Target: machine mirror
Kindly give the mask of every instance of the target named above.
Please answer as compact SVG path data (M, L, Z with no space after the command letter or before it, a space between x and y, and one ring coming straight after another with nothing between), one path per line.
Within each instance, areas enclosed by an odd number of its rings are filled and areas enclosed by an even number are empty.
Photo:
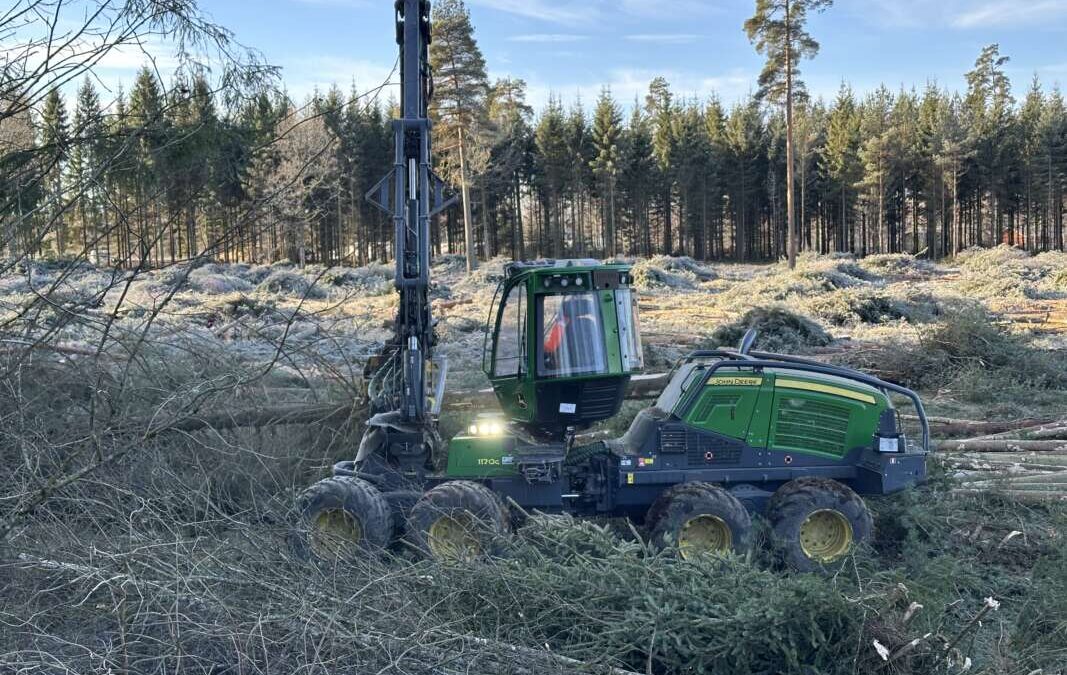
M753 346L758 336L758 331L754 328L749 328L744 335L738 347L738 353L742 355L747 355Z

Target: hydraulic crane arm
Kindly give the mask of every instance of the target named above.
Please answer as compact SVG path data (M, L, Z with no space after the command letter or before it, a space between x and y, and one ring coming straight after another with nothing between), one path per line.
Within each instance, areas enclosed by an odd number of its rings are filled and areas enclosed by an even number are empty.
M365 374L372 417L360 454L361 459L384 460L389 469L413 479L421 474L437 440L436 421L431 405L430 376L436 339L429 297L429 218L455 201L445 198L444 182L431 171L431 123L428 117L428 103L433 90L427 51L431 40L430 0L395 0L396 34L400 52L401 92L401 117L393 121L395 141L393 170L367 194L367 199L392 216L395 230L394 250L396 261L395 286L400 296L393 336L379 355L369 361ZM435 397L439 402L444 373L441 367Z

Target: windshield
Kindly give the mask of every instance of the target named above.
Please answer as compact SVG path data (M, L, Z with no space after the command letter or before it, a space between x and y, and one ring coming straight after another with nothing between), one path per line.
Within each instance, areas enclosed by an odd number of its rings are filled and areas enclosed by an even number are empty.
M539 346L538 375L563 377L606 372L607 366L603 327L595 292L540 296L538 300L543 329Z
M620 348L623 370L628 371L639 370L643 368L643 355L637 310L637 303L632 291L628 289L617 289L615 293L616 314L618 319Z

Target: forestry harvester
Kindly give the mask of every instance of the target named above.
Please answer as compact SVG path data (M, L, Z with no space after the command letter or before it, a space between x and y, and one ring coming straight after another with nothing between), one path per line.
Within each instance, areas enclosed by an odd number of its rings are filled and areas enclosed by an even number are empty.
M577 444L576 433L618 414L632 376L642 370L643 356L633 278L629 264L588 260L545 260L507 264L487 320L483 365L503 412L478 416L462 433L445 442L438 431L447 363L434 357L435 335L429 296L429 219L451 203L431 167L431 125L426 113L433 86L427 56L431 32L429 0L396 0L396 32L401 64L401 118L395 121L395 166L367 198L394 216L398 309L393 337L367 366L365 375L371 418L355 459L337 464L332 475L307 489L300 499L302 524L293 543L319 558L365 553L403 540L428 557L467 560L488 554L526 510L590 517L627 517L643 524L651 540L688 558L704 553L745 552L752 544L752 516L768 519L772 543L787 563L803 571L840 564L857 544L872 536L872 519L862 496L894 493L925 480L929 430L920 398L912 391L857 371L790 356L754 351L755 332L750 331L735 350L697 351L677 363L655 405L639 412L626 433L617 439ZM918 440L905 436L894 398L913 406L921 429Z

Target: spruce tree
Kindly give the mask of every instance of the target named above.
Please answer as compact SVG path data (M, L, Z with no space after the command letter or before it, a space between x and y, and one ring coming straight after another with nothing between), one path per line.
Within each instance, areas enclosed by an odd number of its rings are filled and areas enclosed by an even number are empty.
M64 198L64 172L69 158L70 146L70 133L68 117L64 100L58 89L53 89L46 95L40 121L40 145L50 225L54 230L55 253L60 257L65 253L66 243L66 224Z
M592 140L595 150L591 166L599 182L604 205L603 214L605 247L607 257L614 258L617 253L616 214L616 182L620 159L619 143L622 131L622 115L618 105L612 96L609 88L604 88L601 92L594 114Z
M837 215L836 251L855 250L853 233L850 218L852 212L854 185L859 180L861 170L859 157L860 135L860 121L854 97L850 88L843 83L828 119L827 138L821 157L821 165L830 182L831 188L838 193L840 211Z
M564 248L562 214L562 196L569 177L570 154L566 142L566 119L562 106L557 98L550 98L547 108L542 114L535 132L536 146L539 154L538 171L538 178L541 188L544 218L544 232L548 239L547 253L551 256L558 257L564 255ZM542 254L546 253L543 237L539 237L539 249Z
M88 256L90 243L97 235L95 226L98 203L97 175L106 160L103 156L104 131L100 97L90 78L86 77L77 92L76 105L73 121L69 173L77 201L77 225L81 235L83 249Z

